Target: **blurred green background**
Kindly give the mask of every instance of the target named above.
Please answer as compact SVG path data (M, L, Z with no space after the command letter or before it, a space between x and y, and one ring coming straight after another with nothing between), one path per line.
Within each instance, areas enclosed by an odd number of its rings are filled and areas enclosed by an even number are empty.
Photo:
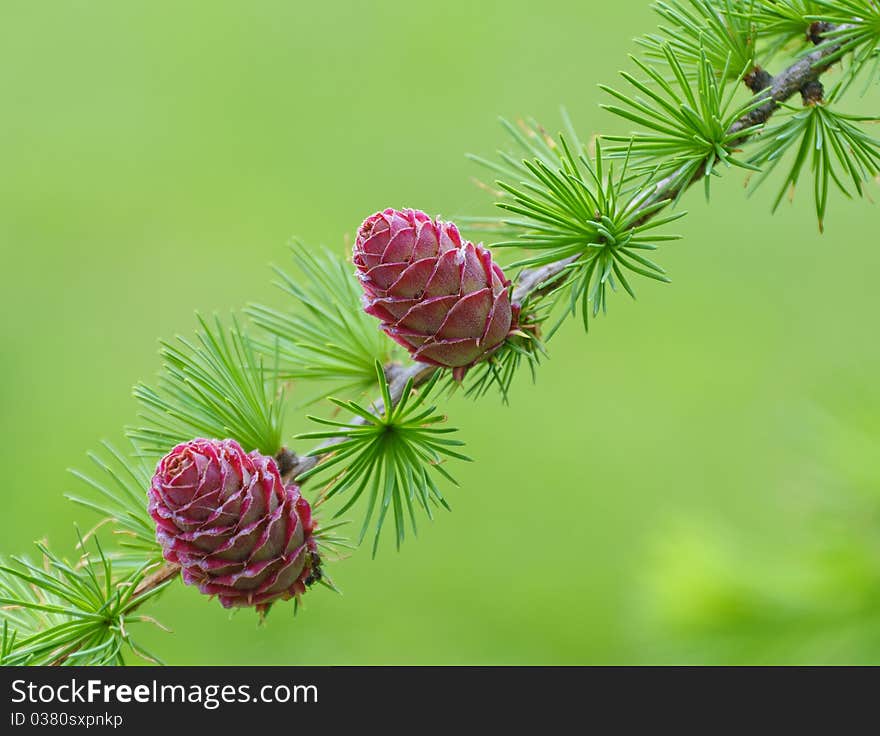
M387 543L374 562L364 549L331 571L344 596L312 591L297 619L280 606L260 629L249 611L232 616L190 588L174 587L150 610L175 632L142 631L141 641L171 664L792 662L880 662L880 438L877 209L833 196L825 235L819 237L807 193L771 217L767 190L747 201L738 172L713 187L711 207L693 191L677 229L686 237L657 254L675 281L670 287L642 283L637 304L618 296L587 337L571 322L555 340L534 388L523 375L507 408L492 396L476 404L456 397L447 408L478 462L455 469L462 488L445 490L454 507L396 554ZM77 485L64 468L86 466L84 452L103 438L118 439L135 412L130 386L157 373L156 339L193 331L193 312L227 311L254 299L283 307L266 264L286 265L290 236L342 250L365 215L387 206L413 206L444 215L491 213L490 199L469 178L484 175L462 156L507 145L495 117L534 116L555 130L564 103L584 137L620 126L598 108L598 82L613 82L637 36L657 25L647 3L523 2L128 2L3 0L0 27L0 222L2 326L1 389L4 553L28 552L32 541L47 534L59 550L71 548L74 520L87 527L95 521L61 497ZM852 111L877 111L876 87Z

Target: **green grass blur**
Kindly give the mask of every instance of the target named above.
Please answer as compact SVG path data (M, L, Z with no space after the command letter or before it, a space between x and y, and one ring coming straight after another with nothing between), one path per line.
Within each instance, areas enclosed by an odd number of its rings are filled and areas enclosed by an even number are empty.
M393 664L727 662L880 662L880 482L877 368L880 364L877 209L833 195L824 237L818 234L807 189L771 217L768 189L748 200L736 171L713 187L711 206L696 189L684 201L690 215L674 226L686 237L657 254L674 284L640 284L638 303L618 295L587 337L573 321L554 340L535 387L523 375L507 408L492 396L476 404L456 397L447 408L477 462L455 469L462 488L444 488L453 507L396 553L387 542L374 562L365 548L331 571L344 596L312 591L299 617L280 605L259 629L250 611L231 615L190 588L174 587L150 611L175 632L142 631L142 642L172 664ZM6 0L0 25L0 260L3 553L22 553L46 534L58 550L71 548L74 521L87 528L94 520L61 497L77 485L64 468L85 465L84 452L103 438L117 440L136 412L129 387L157 372L157 338L192 332L195 312L229 311L253 300L284 305L266 265L285 265L290 236L342 250L365 215L387 206L410 206L445 215L491 213L490 198L469 180L485 175L462 155L507 146L495 117L535 116L553 131L564 103L583 137L620 126L599 108L598 82L614 82L635 37L656 26L646 0L600 3L512 0L479 2L53 2ZM877 110L875 87L852 111ZM305 426L292 416L288 436Z

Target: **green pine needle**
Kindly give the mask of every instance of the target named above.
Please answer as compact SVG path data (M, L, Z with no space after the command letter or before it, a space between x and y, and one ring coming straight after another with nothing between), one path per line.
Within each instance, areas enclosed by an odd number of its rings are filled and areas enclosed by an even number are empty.
M156 539L155 525L147 511L147 490L150 484L151 473L142 458L126 457L107 442L103 442L103 454L91 452L87 455L99 471L96 477L73 469L69 471L89 487L87 495L66 495L70 500L97 513L105 521L112 522L123 552L114 554L113 559L118 566L125 564L139 566L147 562L159 562L162 558L161 548Z
M290 312L277 310L267 306L252 304L245 310L254 322L271 336L270 344L261 347L271 350L277 340L279 359L278 373L282 380L308 380L334 382L335 386L310 400L316 401L332 393L346 395L361 395L376 388L374 364L377 359L385 365L393 359L394 344L381 333L375 320L364 312L361 300L362 292L353 274L353 266L343 258L326 250L315 252L296 240L291 247L297 277L293 277L276 268L280 281L275 283L297 302L297 310Z
M770 42L775 49L796 43L804 47L810 43L807 35L812 21L810 17L818 13L821 7L817 0L756 0L751 7L751 15L761 39L772 39Z
M139 383L133 390L141 405L140 418L146 422L145 426L130 429L127 433L142 454L153 456L165 455L174 445L200 436L209 439L235 439L246 451L257 450L266 455L275 455L281 446L281 425L284 400L275 371L265 368L263 357L246 337L233 317L233 327L226 329L217 317L212 327L203 317L197 316L201 328L194 342L181 337L176 344L162 342L160 353L166 363L156 390Z
M660 25L661 34L650 34L636 40L646 51L646 57L653 63L665 64L669 61L665 49L669 46L681 62L687 77L697 77L704 55L713 68L723 73L723 79L733 79L741 69L751 69L755 64L755 54L756 24L750 13L753 3L748 0L687 0L687 6L675 0L655 4L654 9L669 25Z
M347 494L347 500L334 516L341 516L362 498L366 498L367 508L358 543L362 542L372 522L374 526L373 556L377 550L381 532L389 512L393 518L397 548L404 541L407 516L414 534L416 530L415 506L420 506L433 519L432 506L448 507L432 476L436 473L455 483L443 464L447 458L470 459L453 449L464 445L461 441L446 438L457 429L435 426L446 420L433 406L426 407L425 402L440 377L439 371L416 394L410 379L396 407L392 402L390 390L382 366L378 362L373 366L385 406L380 413L351 401L329 399L334 405L356 416L357 421L338 421L309 417L314 421L331 429L299 435L298 439L335 441L331 455L297 479L302 481L317 475L329 482L320 502ZM332 451L324 446L311 451L310 456L320 456Z
M39 565L25 558L14 557L7 563L0 564L0 617L3 621L2 665L123 665L123 653L126 649L152 662L159 661L134 642L129 629L131 623L154 621L133 612L147 596L134 597L134 592L147 573L148 564L120 575L115 574L112 560L103 551L98 541L94 539L95 553L87 553L80 537L81 558L74 563L70 563L49 550L45 544L36 544L42 559ZM148 597L156 596L171 580L149 591Z
M348 537L338 534L338 530L350 524L350 520L342 520L324 524L320 524L314 534L315 539L317 543L322 561L329 560L341 560L344 554L343 550L354 550L356 546L351 543Z
M560 135L558 144L534 124L522 126L522 131L505 121L501 121L529 158L519 161L513 155L501 153L502 165L476 157L470 157L503 177L497 184L508 196L496 204L515 218L468 219L476 226L488 229L505 239L492 243L495 248L521 248L527 253L511 267L537 267L565 259L573 260L548 290L573 316L579 309L586 329L590 317L607 310L608 289L616 290L619 283L633 298L635 293L630 281L634 274L663 282L670 281L660 266L641 253L656 249L658 243L674 240L679 236L656 232L685 213L649 218L666 204L646 204L651 177L634 178L628 174L628 160L624 160L618 176L607 162L601 146L597 141L595 156L590 158L566 119L567 135ZM557 324L547 335L547 339L554 334Z
M823 59L823 65L848 58L850 62L844 69L844 77L842 81L842 89L847 88L860 74L865 73L866 88L871 82L880 80L880 3L876 0L814 0L814 4L818 7L818 11L806 19L812 22L830 23L838 27L823 34L823 41L818 48L840 46L837 50Z
M752 161L762 165L766 171L753 183L752 192L784 160L786 152L793 151L789 171L773 205L774 212L787 192L793 192L807 163L813 176L814 202L820 230L824 230L829 188L832 182L847 198L852 196L848 182L856 194L863 195L863 184L880 173L880 141L867 135L856 123L869 121L877 122L878 118L848 115L833 110L833 100L825 103L812 104L800 109L786 107L792 113L781 122L765 131L761 139L767 142L752 156Z
M672 176L671 187L682 193L689 182L698 177L703 177L707 199L711 176L720 174L719 164L755 170L754 166L736 156L738 142L758 130L760 126L751 126L733 133L729 132L734 123L762 104L761 97L753 97L742 104L734 104L738 83L751 67L742 67L732 81L719 81L718 70L703 50L698 63L696 80L690 80L676 50L671 45L665 45L662 51L675 78L674 82L667 81L659 71L638 59L632 59L648 77L648 81L641 81L629 73L621 72L625 80L640 94L630 95L604 85L599 87L623 104L602 105L605 109L637 125L641 130L625 136L602 136L607 140L622 143L608 152L613 157L632 157L637 171L655 172L657 176ZM721 80L729 80L732 60L728 57L721 70Z

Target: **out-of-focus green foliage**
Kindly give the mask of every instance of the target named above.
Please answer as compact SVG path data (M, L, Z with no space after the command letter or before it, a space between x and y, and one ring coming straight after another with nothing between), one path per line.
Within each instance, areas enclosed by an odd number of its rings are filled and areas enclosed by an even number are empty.
M803 417L806 429L801 441L802 465L794 469L789 483L769 498L788 512L772 535L757 536L715 520L707 524L679 522L658 540L655 558L647 577L647 610L656 630L670 632L672 639L652 641L658 652L676 651L683 660L719 661L876 664L880 657L880 499L880 395L872 382L848 382L845 393L839 389Z

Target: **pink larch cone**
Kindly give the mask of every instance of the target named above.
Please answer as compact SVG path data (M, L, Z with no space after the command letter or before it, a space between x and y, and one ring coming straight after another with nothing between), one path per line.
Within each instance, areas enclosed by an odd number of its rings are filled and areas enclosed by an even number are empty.
M509 281L486 248L463 240L453 223L432 219L422 211L386 209L367 218L360 227L353 250L353 257L364 292L365 311L381 320L383 331L409 351L415 361L453 369L455 380L460 380L471 366L487 358L501 346L515 325L516 309L510 304Z
M320 570L310 506L294 484L284 486L274 459L255 452L248 454L233 440L196 439L177 446L160 461L148 492L149 511L157 526L157 536L167 561L180 564L184 583L198 586L202 593L217 596L224 607L254 607L262 613L276 600L287 600L303 593Z

